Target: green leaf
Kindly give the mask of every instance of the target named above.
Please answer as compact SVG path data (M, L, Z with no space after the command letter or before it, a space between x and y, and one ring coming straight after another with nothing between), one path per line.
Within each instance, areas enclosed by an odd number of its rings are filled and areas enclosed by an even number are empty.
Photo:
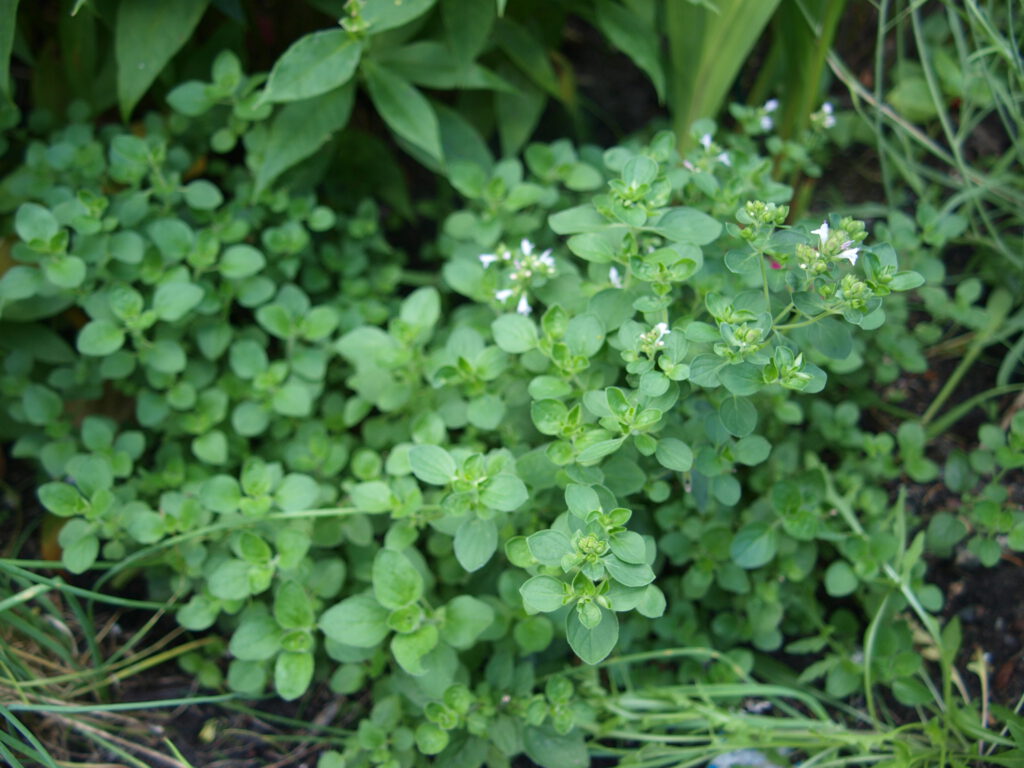
M622 437L619 438L609 439L596 442L589 445L580 452L577 458L578 462L583 463L592 463L597 461L604 457L613 453L621 446L625 439Z
M450 739L448 732L431 722L423 721L417 727L415 732L416 748L423 755L436 755L443 751L449 743ZM323 768L322 760L317 768Z
M232 655L239 659L247 661L265 661L273 657L280 649L281 630L272 617L265 613L258 613L254 615L246 616L238 627L233 633L229 645L229 649Z
M158 286L153 296L153 308L159 319L169 322L177 322L198 305L204 297L204 291L202 287L193 283L185 281L166 282Z
M640 15L624 6L607 0L599 0L597 7L597 24L605 36L614 46L628 55L637 66L648 74L658 96L659 102L664 103L666 80L661 61L660 50L662 38L658 30L647 26Z
M566 487L565 498L568 509L574 515L584 520L588 519L591 513L602 509L601 503L597 493L592 487L576 484L571 484Z
M504 474L493 477L486 482L481 493L480 500L489 508L507 512L513 511L522 505L530 497L525 484L517 477L513 475Z
M549 529L533 533L526 539L530 552L541 564L549 566L559 566L564 556L572 553L573 549L570 539L562 532Z
M679 472L686 472L692 469L694 456L691 448L679 439L669 437L659 439L655 457L662 466L668 469Z
M528 579L520 588L520 593L523 599L524 607L528 613L549 613L557 610L563 606L566 593L564 583L550 576L540 575Z
M305 35L292 44L276 61L269 76L263 98L271 102L287 102L308 99L324 94L347 83L356 71L362 53L363 43L342 29L328 29Z
M180 608L175 615L179 624L186 629L200 631L207 629L215 622L220 610L220 605L218 601L212 600L204 595L193 595L189 602Z
M624 586L631 587L642 587L651 583L655 577L652 569L644 563L636 564L624 561L615 555L604 557L601 561L613 579Z
M27 243L38 242L42 244L47 244L57 235L60 230L59 222L49 209L36 203L27 202L19 206L15 218L15 230L21 240Z
M66 255L60 255L47 259L44 263L43 270L45 278L55 286L69 290L78 287L84 281L87 270L85 263L79 257Z
M179 0L173 3L155 2L142 2L134 0L119 3L114 32L114 52L117 65L117 91L122 117L126 120L135 106L173 56L191 37L210 0Z
M227 475L217 475L205 481L201 489L199 497L203 506L215 512L227 514L237 511L241 496L241 492L237 479Z
M569 610L566 619L566 627L567 639L571 648L581 660L588 664L596 664L603 660L610 654L618 640L619 630L618 619L614 613L604 608L599 608L601 619L593 628L588 628L582 623L577 610Z
M274 496L278 507L285 511L296 511L314 508L320 496L320 485L313 477L303 474L291 473L286 475L281 483L275 491Z
M574 317L568 323L565 334L565 342L571 352L576 355L580 355L588 358L593 357L602 348L605 339L604 326L600 319L591 313L585 313Z
M275 689L280 697L287 701L295 700L304 694L308 688L312 680L314 669L314 658L312 652L298 652L282 651L278 656L275 663Z
M409 466L414 475L421 481L434 485L446 485L455 479L456 464L453 458L444 449L434 445L416 445L409 450Z
M777 548L777 529L771 525L759 522L746 525L737 532L730 545L730 555L734 563L745 569L755 569L767 564L774 558Z
M668 210L656 223L652 228L654 232L672 241L700 246L709 244L718 238L722 232L723 226L717 219L693 208L680 207Z
M486 47L496 16L496 9L493 3L476 0L442 0L441 7L442 17L448 44L458 61L464 66L473 61Z
M460 525L455 534L454 547L456 558L465 570L472 572L482 567L490 560L497 548L498 540L498 534L497 527L493 520L485 520L474 517L470 517Z
M894 291L908 291L919 287L925 283L925 278L919 273L912 271L902 271L895 274L889 284L889 288Z
M489 604L477 598L467 595L459 595L451 600L445 608L441 632L443 639L454 648L464 650L472 647L478 638L494 621L494 610Z
M62 561L67 570L74 574L81 574L90 568L98 558L99 550L99 539L93 535L88 535L75 540L72 544L63 547Z
M500 349L511 354L521 354L536 348L538 341L538 334L536 326L533 321L523 315L515 314L505 314L493 321L491 327L495 342Z
M422 663L422 659L436 647L439 640L437 626L432 623L421 627L412 633L396 635L392 638L391 645L392 654L401 667L409 674L415 676L421 676L427 672Z
M833 318L826 317L810 325L806 330L806 334L812 346L818 351L830 358L838 360L845 360L851 353L853 349L853 341L849 327L840 321Z
M128 534L136 541L143 544L151 544L160 540L165 532L165 518L157 512L143 508L142 502L134 502L124 507L126 512L131 509L130 517L127 527Z
M368 25L368 33L372 35L403 25L424 14L434 6L437 0L365 0L361 13L362 18Z
M825 573L825 590L831 597L842 597L852 594L857 588L859 581L854 571L847 562L840 560L830 564Z
M379 65L367 61L364 67L367 86L371 100L380 116L396 135L422 150L433 159L440 163L443 159L438 118L429 102L422 93L407 81Z
M423 579L419 572L403 553L381 548L374 559L372 573L373 591L378 603L386 608L397 609L416 602L423 593Z
M739 397L731 397L724 400L719 409L719 415L723 425L728 432L737 437L744 437L750 434L757 425L758 417L757 410L748 399Z
M587 768L592 765L582 731L578 728L573 728L568 734L561 734L549 725L537 726L527 725L523 731L523 744L526 753L532 761L543 768Z
M637 533L629 530L616 533L610 537L611 549L615 556L626 563L642 565L647 563L647 548L643 537Z
M184 186L182 190L183 198L188 206L196 210L210 211L214 210L222 204L224 200L223 194L215 184L205 179L197 179Z
M285 105L271 120L265 142L255 154L251 154L246 160L254 170L256 193L266 189L283 173L301 161L313 155L347 124L354 104L355 88L353 82L319 96Z
M275 392L272 401L272 408L281 415L297 418L303 418L309 416L312 411L313 403L309 388L305 385L297 381L290 381Z
M285 581L276 593L273 606L274 618L281 627L287 629L305 629L313 626L315 622L315 616L312 602L307 592L297 581Z
M385 512L391 510L395 503L391 489L387 484L381 481L371 481L358 484L351 489L350 494L354 506L362 512L373 513Z
M228 559L215 568L209 577L208 584L211 594L223 600L238 600L243 599L251 593L249 577L250 564L237 559Z
M62 482L50 482L41 486L38 491L39 500L47 510L60 517L69 517L84 514L90 506L73 485Z
M76 341L77 350L84 355L91 356L106 356L112 354L122 347L125 341L125 332L112 321L101 319L89 321L80 331Z
M250 245L242 243L229 246L221 255L218 264L218 269L222 276L230 280L239 280L250 277L260 272L265 265L266 260L262 252Z
M767 459L771 452L771 444L763 437L758 434L742 438L733 448L733 455L736 461L749 466L753 466L761 463Z
M328 638L334 641L359 648L371 648L379 644L388 633L387 619L389 612L378 603L370 593L366 592L346 599L324 612L319 621L319 626Z
M191 446L193 454L201 461L205 463L218 466L226 463L228 456L228 446L225 434L220 430L212 430L193 439Z

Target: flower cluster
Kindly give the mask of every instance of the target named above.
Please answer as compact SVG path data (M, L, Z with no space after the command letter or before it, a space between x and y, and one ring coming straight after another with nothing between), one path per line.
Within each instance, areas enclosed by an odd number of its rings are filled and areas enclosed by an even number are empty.
M651 359L657 350L665 347L666 342L664 337L672 333L666 322L658 322L650 331L640 334L640 346L642 351Z
M829 102L824 102L819 110L811 115L811 121L814 126L820 127L825 129L829 129L835 126L836 120L834 114L834 106Z
M527 290L536 279L546 279L556 275L556 265L550 248L536 254L534 244L526 239L522 239L518 254L501 245L494 253L482 254L477 258L486 270L493 265L511 266L511 270L506 276L511 285L497 290L494 295L495 299L504 304L516 298L516 310L519 314L528 315L533 311L527 297Z

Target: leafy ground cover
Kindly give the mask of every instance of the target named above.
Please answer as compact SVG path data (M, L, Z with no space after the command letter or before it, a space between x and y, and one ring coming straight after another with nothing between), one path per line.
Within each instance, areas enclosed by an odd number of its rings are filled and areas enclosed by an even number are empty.
M836 2L717 3L316 0L285 16L231 1L139 4L121 0L3 8L0 44L13 76L4 80L3 274L0 278L0 433L5 438L4 513L14 534L1 554L0 754L13 765L36 764L414 766L698 765L751 749L777 764L1016 765L1024 736L1019 590L1024 546L1020 162L1021 20L1000 4L882 4L870 11ZM607 95L607 62L592 49L607 51L630 95L625 108ZM874 57L845 47L871 34Z

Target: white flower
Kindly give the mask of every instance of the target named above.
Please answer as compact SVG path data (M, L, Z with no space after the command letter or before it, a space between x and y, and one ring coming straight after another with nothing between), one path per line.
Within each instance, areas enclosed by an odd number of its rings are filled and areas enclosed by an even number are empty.
M727 166L731 166L731 160L729 154L726 152L721 152L716 158L719 162Z
M480 254L478 257L481 263L485 269L494 263L498 261L498 256L494 254Z
M551 255L551 249L547 249L541 254L537 257L537 261L553 270L555 267L555 263L553 258Z
M496 291L495 295L495 299L501 302L507 301L511 297L513 293L513 289L504 289Z
M527 301L526 296L522 295L517 305L516 312L522 315L529 315L532 311L531 307Z
M623 282L620 274L616 267L612 266L609 271L609 281L613 287L622 289L623 285Z
M706 133L699 140L701 145L707 150L709 150L712 143L712 137L710 133Z
M818 230L812 230L812 234L817 234L820 239L821 247L824 247L829 235L829 226L826 219Z
M528 240L524 238L521 242L520 247L522 252L524 256L529 256L532 252L534 247L532 243Z
M836 121L833 115L834 110L832 104L829 102L825 102L822 106L821 111L824 116L821 124L826 128L830 128L834 126Z
M763 106L764 111L768 113L775 112L778 108L779 104L778 100L773 98L768 100Z
M855 265L857 261L859 250L860 249L855 247L843 250L842 252L838 254L837 258L846 259L850 261L851 265Z
M760 118L760 126L762 130L767 131L771 130L774 125L774 120L769 116L765 115Z
M658 333L654 341L655 345L662 348L665 344L663 337L671 333L666 322L660 322L654 326L654 331Z

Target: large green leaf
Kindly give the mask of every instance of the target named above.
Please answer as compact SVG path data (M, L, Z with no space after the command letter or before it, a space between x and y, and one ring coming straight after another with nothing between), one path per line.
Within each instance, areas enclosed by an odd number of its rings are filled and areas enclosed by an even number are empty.
M255 173L257 193L265 189L285 171L317 152L340 130L347 124L353 106L355 90L351 83L324 94L284 106L272 120L266 140L257 153L251 153L247 160Z
M439 162L443 162L443 156L438 119L434 110L424 95L406 80L380 65L367 61L363 67L371 100L383 120L394 133Z
M664 101L666 80L660 54L660 36L653 26L646 23L642 16L611 0L599 0L597 7L597 23L603 33L615 47L627 54L635 64L647 73L658 95L659 101Z
M117 91L122 116L126 120L138 102L170 60L189 39L208 5L209 0L176 0L172 2L155 2L151 0L121 0L116 18L114 46L117 65Z
M276 62L269 76L264 97L267 101L280 102L304 100L332 91L350 80L358 65L362 50L362 43L343 29L328 29L309 34L296 41Z
M682 145L690 144L689 128L698 118L715 116L722 105L738 73L781 0L716 0L714 11L708 6L685 2L669 2L665 4L665 21L671 57L671 70L678 75L673 78L670 101L676 133Z

